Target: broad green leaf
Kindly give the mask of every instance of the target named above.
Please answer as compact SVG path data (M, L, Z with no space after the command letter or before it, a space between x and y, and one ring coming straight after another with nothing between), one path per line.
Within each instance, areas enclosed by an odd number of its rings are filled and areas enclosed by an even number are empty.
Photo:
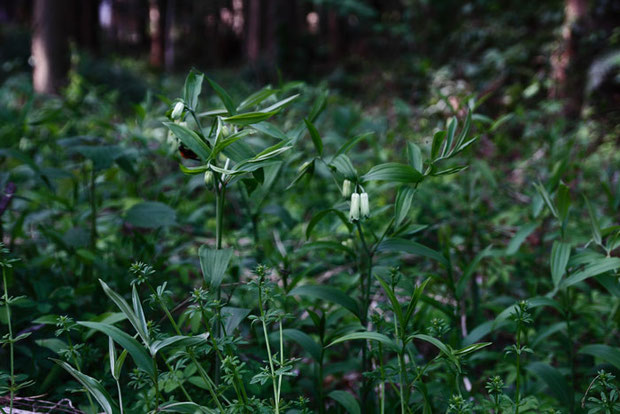
M143 325L141 320L134 312L132 308L125 300L125 299L113 290L103 281L100 278L99 281L105 293L116 305L127 318L141 338L145 344L150 343L150 339L148 331L143 329Z
M174 209L164 203L152 201L147 201L133 205L127 212L125 216L125 221L136 227L145 228L156 228L175 225L176 223L176 213Z
M71 151L74 151L91 160L93 164L93 167L97 172L111 167L115 160L122 156L124 150L120 146L112 145L79 145L77 146L71 147Z
M300 95L296 94L281 100L272 105L268 107L263 109L262 112L267 112L276 111L283 107L287 105L294 100Z
M448 125L448 128L446 136L446 140L445 145L442 152L442 156L445 156L449 154L454 140L457 124L457 118L452 116L451 120Z
M564 184L560 182L556 195L556 200L557 212L561 221L563 221L567 218L570 205L570 197L569 188Z
M44 339L38 339L34 342L39 346L46 348L57 354L59 354L61 350L69 348L68 345L62 340L58 338L48 338Z
M279 91L276 89L272 89L271 86L267 86L252 94L242 101L237 108L237 111L241 111L255 107L274 94Z
M267 122L260 122L251 125L250 128L251 128L264 134L281 140L289 140L289 137L279 128L275 125L271 123Z
M416 287L408 305L406 311L403 326L407 326L419 302L426 287L430 281L430 279L425 279L420 285Z
M282 332L284 337L297 343L306 351L311 355L314 360L318 362L321 358L321 354L322 350L320 345L311 337L307 334L299 330L295 329L284 329Z
M222 151L227 147L231 145L240 139L250 134L250 131L246 129L235 133L228 136L222 139L218 139L210 156L210 159L216 159L218 154Z
M546 189L545 188L541 183L535 183L534 185L537 190L540 194L548 208L549 208L551 212L554 217L559 218L559 215L555 205L552 201L550 196Z
M561 286L566 287L571 286L589 278L620 268L620 258L616 257L606 257L593 263L586 265L583 269L572 274L561 283Z
M195 111L197 107L198 102L198 98L201 92L204 75L194 70L191 70L187 77L185 81L183 98L186 105L191 109Z
M613 347L608 345L600 344L584 345L577 353L590 355L594 357L602 360L612 365L617 369L620 370L620 348Z
M218 83L207 77L207 80L222 102L228 111L229 115L236 115L236 106L230 96Z
M322 157L323 149L323 143L319 133L314 124L307 119L304 119L305 124L307 128L313 143L320 157L321 155Z
M520 227L511 240L508 245L506 249L506 254L511 255L515 254L528 236L537 228L539 224L535 222L531 222L533 223L528 223Z
M228 123L235 125L244 126L254 124L265 121L275 115L278 111L273 111L269 112L249 112L241 114L234 115L227 117L222 118L222 120Z
M584 195L584 199L586 203L590 220L591 227L592 231L593 239L598 245L602 245L602 239L600 226L597 219L596 215L588 199Z
M336 344L348 341L355 340L370 340L377 341L387 346L393 350L397 350L398 348L397 344L391 339L385 335L376 332L366 331L356 332L348 334L336 339L330 343L327 347L330 347Z
M404 252L429 258L434 260L446 266L448 265L448 260L440 253L430 248L416 242L409 240L398 238L391 238L383 241L378 247L377 251L388 252Z
M358 303L350 296L335 287L319 285L303 285L295 288L289 292L288 296L301 296L315 298L339 305L348 310L359 318L359 310Z
M151 357L148 352L136 339L112 325L94 322L83 321L79 321L78 324L101 332L109 336L129 353L137 366L148 374L153 378L156 374Z
M233 250L229 248L227 249L213 249L209 248L205 245L202 245L199 250L200 264L205 282L211 286L211 288L216 289L220 286L233 254Z
M196 154L201 160L206 161L208 160L211 152L208 146L200 136L190 129L185 126L171 122L163 122L170 130L181 142L184 145Z
M167 403L160 406L159 407L158 411L165 412L179 413L186 414L214 414L218 412L218 411L199 405L193 402L174 402L172 403Z
M569 407L571 400L571 393L570 388L566 380L559 370L543 362L535 362L526 366L526 370L541 379L547 386L551 395L561 402L564 406Z
M352 181L356 181L357 173L350 160L349 157L344 154L341 154L336 157L330 162L330 166L334 168L339 173L346 178Z
M555 287L559 286L562 276L565 274L570 254L571 247L570 244L562 242L556 240L553 244L552 249L550 262L552 279Z
M410 210L415 192L416 190L406 185L404 185L399 188L396 198L394 208L394 225L397 229L407 216Z
M240 324L249 314L252 311L249 309L226 306L221 309L222 318L224 319L224 331L226 335L232 335L234 331Z
M328 396L342 405L349 414L361 414L360 406L358 402L354 396L346 391L334 390L328 394Z
M415 334L410 336L413 339L418 339L429 343L433 345L439 349L442 353L449 357L452 357L452 353L447 345L446 345L438 339L428 335L424 334Z
M439 154L440 149L446 135L446 131L439 131L434 134L434 135L431 147L431 160L435 160Z
M208 334L207 333L195 336L174 336L170 337L160 340L153 341L149 347L150 352L153 357L160 351L170 346L185 347L192 346L207 342L208 338Z
M345 154L360 141L368 138L374 134L374 132L367 132L362 134L355 136L351 138L344 144L339 148L335 155L337 157L338 155Z
M96 400L106 414L117 414L120 412L118 406L108 393L100 382L93 378L82 373L75 369L69 364L60 360L51 358L51 360L63 368L77 380Z
M143 332L148 332L148 328L144 312L137 289L135 283L132 287L132 302L134 314L135 314Z
M409 165L397 163L386 163L375 166L366 174L361 178L365 181L384 181L408 183L418 183L422 181L424 177L421 173Z
M416 170L421 173L423 172L423 159L421 150L419 146L411 142L407 142L408 157L409 165L413 167Z

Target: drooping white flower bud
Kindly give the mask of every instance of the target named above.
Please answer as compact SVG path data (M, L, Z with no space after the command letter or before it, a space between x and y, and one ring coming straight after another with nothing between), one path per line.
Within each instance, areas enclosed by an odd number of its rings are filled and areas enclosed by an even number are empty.
M370 216L369 205L368 194L364 192L365 193L361 193L360 198L360 214L362 218L362 219L366 219Z
M213 172L209 170L207 172L206 170L204 177L204 181L206 186L209 187L212 185L213 181Z
M231 130L228 126L224 125L221 130L221 134L222 138L226 138L227 137L231 134Z
M182 114L184 109L184 105L183 102L177 102L175 105L171 114L171 118L174 120L176 120L180 118Z
M346 199L350 197L352 193L352 184L350 180L346 179L343 182L342 189L342 193L344 198Z
M360 197L358 193L352 193L351 196L350 207L349 220L353 222L354 221L358 221L360 216Z

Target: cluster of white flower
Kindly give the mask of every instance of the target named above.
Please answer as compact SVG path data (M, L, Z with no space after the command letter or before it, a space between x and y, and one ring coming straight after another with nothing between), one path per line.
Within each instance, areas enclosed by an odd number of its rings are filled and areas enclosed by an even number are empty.
M350 205L349 220L353 222L361 219L363 220L368 218L370 213L369 204L368 194L366 192L358 193L352 191L352 184L350 180L345 179L343 183L342 192L344 197L346 198L350 197Z

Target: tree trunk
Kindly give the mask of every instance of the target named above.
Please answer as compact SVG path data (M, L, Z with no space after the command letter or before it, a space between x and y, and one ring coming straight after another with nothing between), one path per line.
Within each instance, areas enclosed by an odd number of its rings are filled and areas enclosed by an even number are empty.
M560 45L553 55L551 60L552 68L552 77L554 85L550 92L552 98L562 99L564 102L564 111L566 115L573 116L578 116L582 106L585 81L583 70L576 70L579 65L580 50L578 46L580 42L580 32L583 32L582 26L585 22L588 10L588 0L565 0L565 20L562 29L562 37Z
M33 15L32 54L34 62L33 86L36 93L57 93L65 82L70 65L67 26L65 20L66 8L70 3L66 0L34 0Z
M261 7L260 0L249 0L247 18L246 45L246 50L248 62L251 64L255 64L258 60L260 56L261 22Z
M166 32L165 17L166 9L165 0L150 0L149 5L149 29L151 42L150 49L150 64L155 67L160 68L164 66L165 50L164 44Z

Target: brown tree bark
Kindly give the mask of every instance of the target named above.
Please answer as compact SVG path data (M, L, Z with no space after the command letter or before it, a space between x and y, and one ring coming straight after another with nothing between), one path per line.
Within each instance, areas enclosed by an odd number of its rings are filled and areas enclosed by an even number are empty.
M166 7L165 0L149 0L149 18L150 48L150 64L155 67L160 68L164 66L165 60L165 48L166 26L165 21Z
M70 62L67 25L65 19L67 7L71 5L68 0L34 0L33 13L32 55L34 61L33 80L34 92L56 94L66 81L66 76L70 66Z
M250 64L255 64L258 60L260 56L261 24L261 4L260 0L248 0L247 25L247 29L245 34L247 59Z
M582 107L585 82L583 70L575 70L579 64L580 52L579 48L580 38L579 32L583 32L583 26L586 22L588 11L588 0L565 0L565 18L562 30L560 45L553 54L551 59L553 86L550 92L550 97L564 100L564 113L569 116L578 116Z

